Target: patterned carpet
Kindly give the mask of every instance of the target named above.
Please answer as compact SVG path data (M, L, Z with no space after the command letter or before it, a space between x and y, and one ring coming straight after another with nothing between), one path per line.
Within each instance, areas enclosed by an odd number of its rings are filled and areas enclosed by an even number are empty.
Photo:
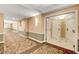
M37 45L38 43L35 42L29 39L27 39L23 37L22 37L16 33L9 30L10 31L6 30L8 31L5 31L5 36L4 34L5 39L4 48L4 53L9 54L21 53L22 52L26 50L28 50L33 47Z
M46 44L43 44L43 45L31 53L34 54L63 54L63 51L53 47Z

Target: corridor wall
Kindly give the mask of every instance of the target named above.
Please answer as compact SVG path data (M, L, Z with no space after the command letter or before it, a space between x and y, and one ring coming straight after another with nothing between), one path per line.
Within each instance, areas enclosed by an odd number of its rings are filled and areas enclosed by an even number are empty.
M19 21L17 21L17 31L21 34L23 35L21 36L27 37L28 35L28 20L25 18Z
M44 20L42 15L35 15L37 16L30 17L28 21L29 25L29 38L33 39L39 42L43 42L44 40Z
M4 28L3 23L3 16L4 16L1 12L0 14L0 53L3 53L4 49L4 45L3 38L3 26Z
M26 37L34 40L40 42L40 43L44 41L44 20L42 15L37 15L32 17L21 19L23 20L17 21L17 25L18 29L17 29L19 33L23 35L23 36L27 36Z

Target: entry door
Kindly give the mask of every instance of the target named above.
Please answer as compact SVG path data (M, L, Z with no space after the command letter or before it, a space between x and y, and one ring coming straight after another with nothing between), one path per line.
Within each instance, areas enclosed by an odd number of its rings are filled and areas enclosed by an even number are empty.
M75 17L75 13L73 12L71 13L69 13L56 16L49 17L47 20L47 42L48 42L59 45L59 43L62 47L65 46L66 47L67 45L67 48L72 49L73 51L73 48L74 50L73 45L75 45L75 41L77 38L77 26Z

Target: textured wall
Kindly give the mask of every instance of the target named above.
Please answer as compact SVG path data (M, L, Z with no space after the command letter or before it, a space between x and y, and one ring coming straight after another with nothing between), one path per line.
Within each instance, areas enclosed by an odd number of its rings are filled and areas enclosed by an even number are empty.
M36 15L38 16L34 16L30 18L29 18L28 22L29 20L29 37L31 37L37 40L42 41L44 40L44 20L42 15Z
M42 15L36 15L38 16L34 16L29 19L29 32L39 33L43 34L44 32L44 18L43 20Z
M17 22L17 24L18 30L17 28L18 31L27 32L28 30L27 25L28 27L27 23L27 19L23 19L23 20Z
M19 33L24 34L22 35L28 36L32 38L37 40L42 41L44 40L44 18L43 20L42 15L36 15L38 16L34 16L27 19L24 19L18 22L18 29Z
M0 14L0 33L3 33L3 14Z

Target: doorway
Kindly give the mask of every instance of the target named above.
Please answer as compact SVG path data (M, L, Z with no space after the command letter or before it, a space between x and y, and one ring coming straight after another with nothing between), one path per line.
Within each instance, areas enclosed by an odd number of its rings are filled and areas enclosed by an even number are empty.
M74 12L67 12L69 13L65 13L58 15L51 16L47 17L46 22L46 40L47 42L61 47L75 51L77 49L76 45L77 47L77 26L76 13ZM75 46L75 47L74 48L74 46Z

